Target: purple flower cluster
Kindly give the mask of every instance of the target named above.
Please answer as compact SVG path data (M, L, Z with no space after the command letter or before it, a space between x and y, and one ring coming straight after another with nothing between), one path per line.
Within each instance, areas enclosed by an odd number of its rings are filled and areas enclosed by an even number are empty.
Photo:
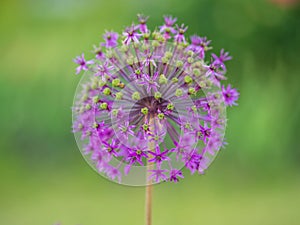
M203 173L223 145L224 133L226 121L225 112L226 106L237 105L239 94L230 84L226 87L220 83L226 79L226 70L225 62L231 59L228 52L221 50L220 55L212 54L208 58L210 62L205 61L207 53L211 48L209 39L195 35L190 37L190 44L185 35L188 27L183 24L179 26L175 24L177 19L170 16L165 16L163 25L151 32L147 25L148 16L138 15L139 24L133 24L125 29L121 35L115 32L106 32L103 37L104 41L94 48L95 58L87 62L83 54L73 61L78 64L76 72L87 71L75 99L73 110L73 130L80 138L84 154L98 172L120 183L127 177L143 168L148 175L148 182L157 183L163 181L178 182L183 176L182 168L184 167L192 173Z

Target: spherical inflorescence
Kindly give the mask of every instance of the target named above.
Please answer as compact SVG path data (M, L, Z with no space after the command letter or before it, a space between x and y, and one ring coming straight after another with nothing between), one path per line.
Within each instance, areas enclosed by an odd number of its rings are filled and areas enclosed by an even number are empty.
M211 49L209 40L205 37L191 36L189 43L184 35L188 27L175 25L177 19L170 16L165 16L163 25L151 32L147 26L148 17L138 15L139 24L127 27L121 35L114 32L106 32L103 37L105 42L94 48L95 58L87 62L83 54L74 60L78 65L76 72L86 71L76 94L73 109L73 130L83 153L90 164L101 174L116 182L131 185L140 185L165 181L177 182L183 175L182 168L185 167L193 173L197 172L202 174L224 144L224 134L226 122L225 112L226 106L236 105L239 93L229 85L225 87L220 84L225 78L226 69L225 62L231 59L228 53L222 50L219 56L212 54L207 60L206 53Z

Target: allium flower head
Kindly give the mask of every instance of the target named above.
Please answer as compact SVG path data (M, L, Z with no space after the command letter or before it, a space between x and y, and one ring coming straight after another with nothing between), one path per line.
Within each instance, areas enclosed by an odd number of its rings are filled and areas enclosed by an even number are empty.
M212 54L206 57L210 49L210 42L207 38L194 35L189 40L186 36L187 25L176 25L177 18L169 16L164 16L164 23L159 30L151 31L147 26L148 16L138 15L139 25L130 25L120 34L113 32L106 32L103 36L104 40L94 50L95 55L93 60L86 61L83 54L74 60L78 65L77 72L86 71L76 93L73 109L73 130L83 155L93 167L101 174L116 182L131 185L143 185L150 182L155 183L163 181L177 182L184 177L185 170L189 170L192 174L196 173L203 174L225 142L223 141L226 122L225 110L227 106L232 106L237 104L239 93L229 85L226 87L220 83L227 78L225 63L231 59L228 52L221 50L220 55Z

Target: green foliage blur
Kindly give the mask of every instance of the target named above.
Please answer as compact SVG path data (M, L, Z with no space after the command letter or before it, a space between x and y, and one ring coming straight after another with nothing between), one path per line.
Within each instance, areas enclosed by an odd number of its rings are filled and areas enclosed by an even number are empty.
M90 58L93 44L98 44L105 29L119 31L136 19L136 13L143 13L150 16L149 25L152 29L163 23L162 15L171 14L189 26L188 35L197 34L213 39L214 53L224 48L230 52L234 59L228 63L228 79L240 92L239 107L227 110L228 120L226 139L229 144L220 154L204 176L188 176L179 184L161 184L154 187L154 225L196 225L200 224L215 225L260 225L300 225L300 191L300 141L300 75L300 8L298 3L285 5L284 1L256 0L94 0L0 0L0 157L0 225L50 225L58 223L65 225L101 225L120 224L137 225L143 223L144 189L120 186L105 180L90 169L81 156L71 132L71 109L75 88L81 77L74 75L76 66L71 60L83 52Z

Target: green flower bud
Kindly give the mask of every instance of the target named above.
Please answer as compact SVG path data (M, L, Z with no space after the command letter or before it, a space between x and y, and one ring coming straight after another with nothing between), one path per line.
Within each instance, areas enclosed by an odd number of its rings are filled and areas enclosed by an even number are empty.
M145 44L142 45L142 50L145 51L149 50L149 45Z
M176 63L176 67L178 67L179 68L183 66L183 62L180 60L179 59Z
M163 118L164 120L164 114L162 113L160 113L156 116L158 116L158 118L162 120Z
M168 63L169 59L165 57L162 57L162 61L164 64Z
M123 96L123 93L121 92L117 92L116 95L116 100L121 100Z
M132 95L132 99L135 100L140 100L140 93L136 91L136 93L135 91Z
M222 96L221 95L217 93L213 96L217 99L218 99Z
M177 83L178 82L178 78L174 77L173 76L172 81L173 83Z
M98 128L99 126L100 125L96 122L93 123L93 128Z
M186 75L184 78L185 83L189 84L193 82L193 80L190 76Z
M92 100L94 102L92 103L97 103L99 101L99 97L98 96L94 96Z
M170 102L167 106L168 111L169 110L173 110L174 109L174 105L171 103Z
M144 39L149 39L150 35L150 33L144 33L143 36Z
M84 95L83 95L82 99L81 97L82 101L86 101L88 99L88 95L86 94Z
M166 53L165 51L164 57L165 57L169 59L171 58L173 54L171 53L173 52L168 51Z
M204 81L200 81L199 84L199 85L201 88L206 87L206 83Z
M193 111L193 112L197 112L197 108L194 104L191 108Z
M206 83L207 86L210 87L212 86L212 81L211 80L207 80Z
M102 87L106 85L106 82L102 80L101 79L98 83L98 86L101 87Z
M188 89L188 93L191 95L197 94L196 93L196 92L195 88L191 87Z
M136 149L136 154L139 155L143 152L139 149L137 151Z
M191 124L188 122L187 121L184 125L185 128L187 129L191 129Z
M145 115L149 114L148 113L148 109L149 108L145 107L141 109L141 112Z
M136 69L135 72L136 75L140 75L141 73L140 69Z
M203 137L203 133L200 131L198 131L197 134L198 137L201 138Z
M193 56L194 54L194 52L190 50L186 53L190 56Z
M183 48L184 48L182 42L180 45L180 42L177 46L177 49L181 51ZM176 46L176 43L175 44Z
M156 40L152 41L152 46L155 47L159 47L160 45L161 44L157 41Z
M161 74L159 77L159 83L162 84L167 84L167 80L168 81L164 74Z
M133 65L134 63L134 59L131 57L126 60L126 61L128 65Z
M195 67L203 68L203 64L201 63L204 61L197 61L192 65Z
M165 38L161 35L160 34L157 38L158 41L160 42L164 42L165 40Z
M90 110L91 109L91 105L89 104L88 103L85 107L86 110Z
M177 97L181 97L183 94L183 93L182 89L177 89L175 93L175 94Z
M198 75L199 77L201 73L199 69L195 68L194 70L193 68L193 74L198 77Z
M154 94L154 98L157 100L161 98L162 96L163 95L159 92L155 92Z
M116 87L119 86L120 82L120 79L117 78L112 81L112 86Z
M195 61L194 60L192 57L188 57L188 63L191 64Z
M123 52L127 52L129 48L129 46L127 45L122 45L121 48L122 53Z
M105 55L106 55L106 57L110 59L113 58L114 54L111 50L108 50Z
M184 42L180 44L185 48L189 46L189 43L188 42L184 43Z
M106 87L103 91L103 94L106 95L110 95L111 93L111 92L110 88Z
M104 102L100 104L100 109L106 110L108 108L108 104L105 102Z
M155 40L155 38L158 34L158 32L156 30L152 32L152 36Z
M83 124L79 123L78 125L78 129L81 130L82 130L83 126Z
M156 135L152 138L156 141L160 140L159 139L159 137L160 136Z
M82 106L81 108L80 106L79 113L83 113L85 111L85 107Z
M142 126L145 131L147 131L149 129L149 125L147 124L143 124L143 126Z
M115 116L117 116L119 112L119 110L117 109L113 109L112 111L112 115Z

